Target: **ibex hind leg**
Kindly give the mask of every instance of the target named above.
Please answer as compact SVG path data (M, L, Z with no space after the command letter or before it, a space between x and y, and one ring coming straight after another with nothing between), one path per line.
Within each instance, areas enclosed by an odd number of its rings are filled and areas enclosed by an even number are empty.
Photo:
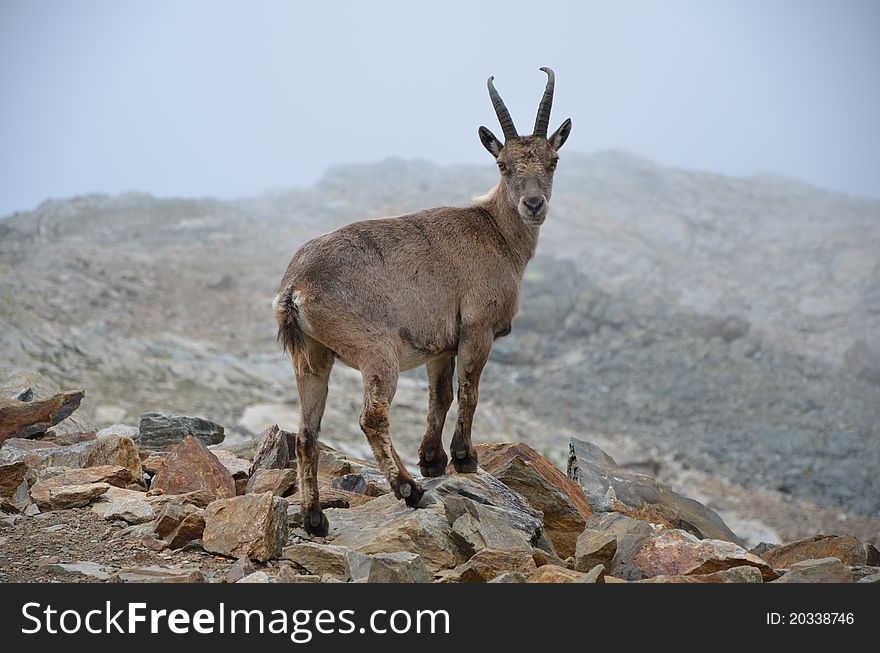
M448 458L443 446L442 437L446 416L453 400L453 380L455 364L455 358L450 356L429 361L427 365L427 369L429 384L429 402L427 422L427 428L419 448L419 465L422 475L426 477L437 477L445 474Z
M366 436L375 458L381 470L386 477L396 497L405 501L408 506L417 507L425 492L405 468L392 444L390 432L389 410L396 388L399 372L397 360L390 354L386 358L372 357L368 360L359 362L364 384L364 403L360 421L360 425Z
M312 535L325 536L329 528L329 524L320 507L317 474L319 454L318 437L327 397L329 377L334 361L332 352L312 338L305 336L303 348L294 352L293 356L301 414L300 428L293 442L288 442L289 447L295 450L297 459L300 507L305 531Z

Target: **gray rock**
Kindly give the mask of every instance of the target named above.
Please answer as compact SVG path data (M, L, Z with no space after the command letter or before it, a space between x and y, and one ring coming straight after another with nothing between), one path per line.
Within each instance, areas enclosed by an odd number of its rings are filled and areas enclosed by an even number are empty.
M109 581L115 583L206 583L205 575L198 569L186 569L174 567L148 566L122 569L112 574Z
M141 415L139 427L138 445L143 448L150 449L160 449L179 442L188 436L192 436L207 445L219 444L225 437L224 428L220 425L200 417L180 416L156 412L149 412Z
M51 563L45 566L49 569L57 569L68 573L81 575L98 579L99 580L108 580L111 576L106 567L90 560L76 563Z
M577 539L575 556L574 570L585 572L592 570L597 565L602 565L607 570L611 570L611 562L617 550L617 537L609 532L603 532L590 529L586 529Z
M283 469L290 466L290 454L288 446L288 433L280 429L277 424L266 428L260 436L260 444L253 458L253 462L249 472L252 477L257 471L269 469Z
M578 582L587 583L604 583L604 577L606 573L606 567L602 564L598 564L587 571L585 577Z
M528 579L521 574L514 572L504 572L487 582L492 583L525 583Z
M635 580L643 577L642 572L633 564L633 559L646 541L653 536L654 531L649 524L617 513L599 513L592 516L586 520L587 529L611 535L616 539L616 549L607 572L611 575L618 578Z
M247 557L243 557L236 560L236 562L231 565L226 575L226 583L235 583L255 572L254 566Z
M96 436L99 439L111 436L112 435L118 435L128 437L135 441L139 438L140 432L138 427L122 424L114 424L110 426L97 431Z
M384 583L423 583L430 582L430 576L421 556L408 552L379 553L371 555L367 555L352 551L346 551L344 559L346 567L345 572L346 577L355 582Z
M620 467L612 458L594 444L576 439L571 439L568 466L568 476L580 485L588 502L593 510L599 512L618 512L687 531L700 538L718 539L740 544L741 542L716 513L695 500L683 497L667 486L646 475L632 473Z
M853 583L853 573L838 558L827 557L819 559L802 561L792 564L785 574L773 582L780 583Z
M271 582L268 574L264 571L260 570L251 573L234 582L238 583L249 584L254 583L258 584L269 583Z

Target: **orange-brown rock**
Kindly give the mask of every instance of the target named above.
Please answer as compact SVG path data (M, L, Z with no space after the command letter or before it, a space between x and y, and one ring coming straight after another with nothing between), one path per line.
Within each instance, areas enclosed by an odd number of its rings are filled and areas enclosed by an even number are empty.
M705 575L738 566L747 565L757 567L765 581L773 580L779 576L765 561L735 544L720 540L700 539L685 531L670 529L664 529L646 540L633 557L633 564L645 578L661 575Z
M544 516L544 532L560 556L566 558L574 555L578 536L584 529L585 521L591 514L591 509L584 496L582 489L573 481L568 478L549 461L527 445L521 443L481 444L477 448L481 468L521 495L533 508L542 512Z
M587 574L565 568L555 565L545 565L538 568L528 579L528 583L570 583L587 582Z
M761 557L774 568L781 569L789 568L794 564L802 561L832 557L839 559L845 564L851 566L861 566L878 563L869 561L872 552L870 548L852 536L824 535L814 535L794 542L773 548L763 553Z
M211 492L217 499L233 497L236 495L235 483L230 472L219 460L201 441L188 435L185 439L171 448L168 455L151 483L151 491L159 490L167 494L181 494L201 490Z
M131 472L126 468L116 465L104 465L80 469L70 469L52 477L37 481L31 488L31 496L35 503L43 510L50 508L52 493L62 487L98 483L106 483L115 487L125 488L131 481Z
M513 572L529 576L538 569L531 553L521 550L515 550L511 551L487 548L478 552L467 561L454 569L455 580L462 583L484 583L488 582L500 574L506 572Z
M0 398L0 443L9 438L27 438L46 432L49 428L62 421L78 408L85 394L83 390L58 393L45 399L35 399L31 401L21 401L14 399Z

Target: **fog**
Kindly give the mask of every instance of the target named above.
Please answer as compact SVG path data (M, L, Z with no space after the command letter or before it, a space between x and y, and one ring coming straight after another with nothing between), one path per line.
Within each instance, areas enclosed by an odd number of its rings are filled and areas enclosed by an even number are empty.
M551 129L570 116L575 124L567 148L584 151L621 148L669 165L739 175L773 172L843 192L880 197L880 38L880 4L871 1L605 2L406 2L136 2L32 0L0 4L0 144L0 216L34 207L43 200L93 192L145 191L162 196L248 196L268 189L312 184L332 164L379 160L390 156L423 158L442 163L490 163L476 135L480 123L500 133L486 93L485 80L492 73L521 132L530 131L545 79L537 69L547 64L557 71L557 93Z

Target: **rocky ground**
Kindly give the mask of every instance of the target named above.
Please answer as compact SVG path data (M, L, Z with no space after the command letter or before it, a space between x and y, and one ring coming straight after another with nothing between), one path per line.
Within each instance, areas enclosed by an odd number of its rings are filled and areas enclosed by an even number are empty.
M560 165L551 214L524 282L522 308L510 337L499 341L485 373L474 433L478 442L522 441L564 469L571 437L597 442L627 469L644 471L716 510L745 542L788 541L819 532L845 533L875 543L880 535L880 220L879 202L828 193L788 180L765 177L740 179L668 169L613 151L587 156L569 152ZM82 432L122 423L137 428L141 414L156 411L202 416L225 426L224 447L246 443L272 423L295 430L297 409L289 366L276 349L270 302L292 250L305 239L349 221L442 204L462 204L495 183L491 168L439 167L425 162L389 161L378 165L338 167L315 187L240 201L157 199L141 194L48 201L34 211L0 220L0 367L3 371L35 369L65 387L89 390L73 416ZM335 369L322 439L337 450L360 457L369 456L356 419L362 392L356 371ZM393 436L404 459L412 465L424 426L426 395L424 372L405 374L392 412Z
M273 424L257 438L227 446L223 426L201 418L155 412L143 414L138 427L119 425L96 431L81 432L73 418L85 392L54 392L51 382L33 373L5 381L7 396L0 400L0 580L8 582L194 582L289 583L403 582L472 583L751 583L880 582L880 550L850 535L820 534L785 543L763 542L751 548L713 510L648 475L624 468L593 442L572 438L568 447L566 474L534 449L522 443L479 444L480 469L474 474L458 474L450 467L443 477L418 480L427 492L416 509L395 498L374 462L344 454L322 443L318 471L321 506L331 524L326 537L309 536L301 527L297 465L288 447L291 435Z

